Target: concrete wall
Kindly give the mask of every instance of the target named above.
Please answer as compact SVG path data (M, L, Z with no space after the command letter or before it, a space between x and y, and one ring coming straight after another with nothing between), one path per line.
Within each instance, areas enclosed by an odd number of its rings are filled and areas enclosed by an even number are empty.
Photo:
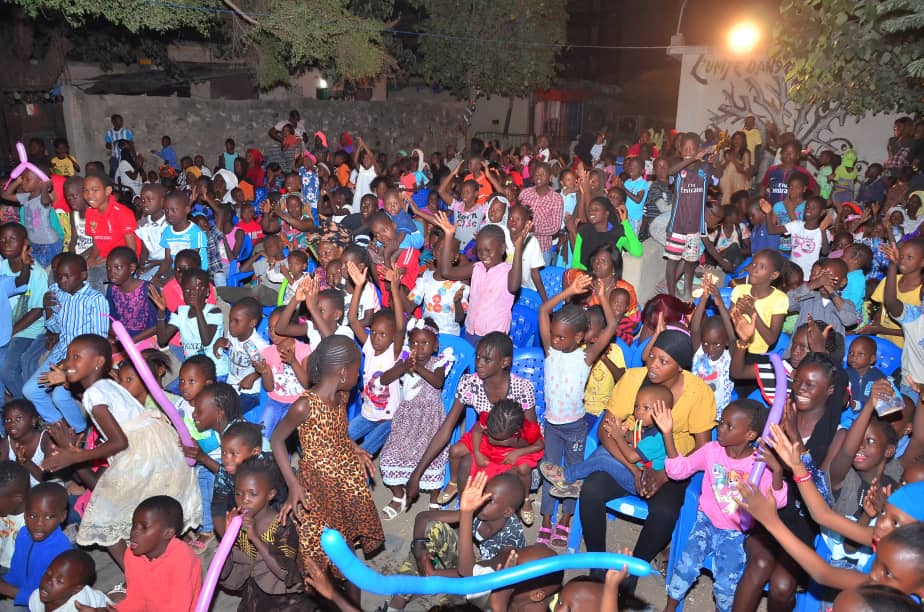
M286 118L290 109L298 109L308 131L324 130L333 141L342 130L363 136L371 146L392 152L420 145L426 150L441 149L457 135L464 105L450 100L410 100L399 103L324 101L296 98L281 100L216 100L192 98L102 95L87 95L73 87L65 86L62 90L65 122L71 150L82 164L92 160L105 161L104 133L111 125L109 118L112 113L123 114L126 126L133 131L138 150L146 154L152 149L159 149L162 135L170 135L178 155L203 154L210 166L224 149L224 140L229 137L235 139L239 153L251 145L266 150L276 144L266 133L277 122Z
M682 60L677 109L676 126L678 130L702 132L707 125L733 131L743 129L744 117L754 115L763 134L767 123L774 122L781 132L791 131L815 152L827 149L839 152L851 147L857 150L861 174L868 163L884 161L887 157L886 146L896 115L866 116L858 120L837 107L825 112L818 108L797 104L789 99L782 64L764 56L741 58L728 57L708 48L686 47L678 50Z

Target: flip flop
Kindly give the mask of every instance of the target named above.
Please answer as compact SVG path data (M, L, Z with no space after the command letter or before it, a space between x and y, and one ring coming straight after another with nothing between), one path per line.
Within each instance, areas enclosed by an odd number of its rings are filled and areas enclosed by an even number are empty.
M436 501L440 506L444 506L454 499L458 493L458 487L451 482L439 495ZM451 489L448 487L452 487Z
M560 524L556 524L554 533L550 539L549 546L557 548L567 548L570 534L570 526Z
M552 528L541 527L538 531L539 534L536 541L537 544L543 544L550 547L550 537L552 534Z

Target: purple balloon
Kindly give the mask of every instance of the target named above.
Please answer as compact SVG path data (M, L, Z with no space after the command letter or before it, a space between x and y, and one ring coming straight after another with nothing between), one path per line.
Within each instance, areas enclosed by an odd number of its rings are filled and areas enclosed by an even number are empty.
M766 438L770 435L770 424L779 424L782 417L786 403L788 384L787 376L781 357L775 353L770 353L769 357L774 369L776 386L774 400L769 412L767 420L761 437ZM756 461L752 467L748 480L753 486L758 487L766 466L765 461ZM753 524L753 517L742 509L740 513L740 519L743 530L748 530Z
M224 564L236 540L242 525L242 514L236 514L228 523L224 534L211 561L196 604L195 612L208 612Z
M192 438L181 416L176 408L169 400L154 376L143 357L138 350L129 333L120 322L112 319L111 326L114 332L134 366L136 371L142 379L151 395L174 425L184 446L193 448L197 444ZM191 467L197 463L195 459L187 457L186 461Z

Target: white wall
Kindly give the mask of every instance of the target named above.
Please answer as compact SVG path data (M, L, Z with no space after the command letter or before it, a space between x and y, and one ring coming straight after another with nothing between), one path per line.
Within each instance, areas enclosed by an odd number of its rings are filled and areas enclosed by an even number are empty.
M804 145L816 152L825 149L840 151L853 147L857 152L863 169L867 163L885 161L887 139L892 136L892 128L896 115L865 116L859 120L836 108L826 113L815 107L799 105L789 100L782 64L764 56L745 59L732 58L707 48L687 47L678 50L682 57L676 124L678 130L702 132L706 127L713 126L731 131L742 129L745 116L754 115L759 128L765 134L765 125L772 121L782 131L793 131Z

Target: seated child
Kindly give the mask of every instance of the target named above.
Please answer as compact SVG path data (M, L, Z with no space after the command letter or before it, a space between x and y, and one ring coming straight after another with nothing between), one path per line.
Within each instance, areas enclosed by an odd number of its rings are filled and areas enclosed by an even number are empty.
M778 509L786 505L787 487L783 480L783 468L767 446L762 444L756 454L752 445L762 432L768 412L758 401L746 399L730 403L723 412L717 431L717 440L709 442L686 456L678 454L673 437L673 418L667 405L655 406L654 419L662 433L668 457L665 461L665 470L669 478L680 480L688 478L697 471L705 471L696 521L667 587L668 599L666 610L674 610L698 577L707 556L714 553L714 594L717 610L731 610L736 589L746 565L745 535L739 507L741 501L738 484L746 482L756 459L766 460L768 470L764 471L759 484L760 491L771 489Z
M730 401L734 386L730 378L731 356L729 349L730 341L736 337L730 315L709 274L704 277L703 286L704 292L694 313L690 328L692 333L692 342L697 348L693 361L693 373L703 380L714 392L719 417ZM704 312L711 296L719 315L703 318Z
M211 498L211 506L210 510L214 523L220 526L219 535L223 535L227 514L235 508L235 481L237 470L241 463L253 457L261 455L264 447L264 440L259 426L238 420L227 427L221 437L221 461ZM278 491L283 491L282 487L277 487Z
M353 330L342 323L344 311L344 296L342 291L330 288L319 291L318 282L309 276L302 284L293 299L286 306L277 322L276 329L278 334L301 339L306 338L313 349L317 347L322 339L330 335L343 335L353 339ZM303 322L295 317L296 310L302 303L306 304L311 318Z
M215 342L223 336L224 317L220 309L206 302L210 288L208 272L197 269L190 269L183 274L181 285L186 304L179 306L176 312L170 315L168 320L165 297L151 284L149 295L158 310L156 330L159 346L166 346L174 335L179 333L183 351L186 358L203 353L215 362L218 380L223 380L228 374L228 360L214 351Z
M875 366L878 358L877 345L873 338L866 336L857 336L851 344L848 351L846 372L848 377L852 404L849 410L845 411L845 415L853 413L846 424L842 417L842 426L849 427L869 398L873 384L877 381L886 378L885 374Z
M426 576L454 576L474 574L473 561L480 561L496 568L502 549L522 549L527 545L523 526L516 513L523 504L527 491L520 478L510 472L504 472L488 480L485 473L469 476L468 494L462 492L459 511L429 510L419 513L415 519L410 555L400 568L399 573ZM462 531L463 520L469 539L477 539L477 553L463 556ZM411 596L394 596L389 604L389 610L404 610ZM460 524L458 533L451 527L451 523ZM468 569L466 574L462 565L464 561Z
M480 414L477 423L450 448L450 471L457 483L469 475L484 472L490 477L510 471L518 475L527 491L531 482L531 473L543 456L544 442L538 423L526 419L522 405L514 400L504 399L496 403L489 412Z
M843 259L847 266L847 283L841 294L844 299L850 301L855 307L859 316L863 309L863 304L866 292L866 272L870 269L873 255L869 246L857 243L848 245L844 250Z
M362 440L361 449L375 455L384 445L391 430L392 419L400 403L401 387L399 379L404 372L404 362L400 359L405 339L404 317L400 310L382 309L374 314L368 332L360 324L357 318L359 298L366 279L351 263L348 269L354 284L354 295L349 312L349 320L357 340L361 343L364 360L362 376L362 404L361 413L349 422L348 436L355 442ZM398 278L396 274L392 279L392 288L397 287Z
M20 530L25 524L24 512L25 508L25 502L30 486L29 473L22 465L15 461L1 461L0 466L0 572L5 573L9 571L15 548L16 539Z
M28 604L30 612L45 612L79 610L78 605L105 608L113 603L105 594L91 587L96 579L95 563L88 553L75 549L60 553L51 563L41 580L39 587L31 594Z
M270 439L277 424L284 416L290 405L295 402L308 386L307 359L311 352L311 348L307 343L299 341L292 337L280 335L277 330L284 309L278 308L270 314L268 325L270 344L263 349L259 358L253 361L254 368L261 376L262 384L267 396L260 422L263 426L266 437Z
M214 356L221 361L223 351L227 349L228 374L227 381L239 394L242 413L246 415L260 403L260 374L255 371L254 362L258 360L267 343L256 330L263 316L261 306L254 298L245 298L234 305L230 310L227 336L216 340L213 348Z
M383 209L397 226L397 240L399 249L421 249L424 243L424 238L422 233L414 222L409 213L405 211L406 204L396 191L390 190L385 193Z
M35 407L30 401L23 399L10 400L3 408L2 415L7 437L0 440L0 458L4 457L21 465L28 471L32 487L45 478L41 465L45 455L45 448L48 443L45 439L45 432L39 415Z
M418 249L410 246L402 246L399 237L399 229L397 225L386 212L380 210L372 216L369 222L370 231L377 242L383 246L382 257L384 261L383 269L379 271L379 281L382 294L382 306L391 306L389 289L381 272L385 270L390 270L397 265L400 271L401 284L409 290L413 289L418 275L420 254Z
M842 259L821 259L811 267L811 275L807 284L788 291L790 310L800 313L796 322L796 328L800 327L810 317L816 321L823 321L831 325L834 331L843 335L846 327L854 326L858 321L857 313L854 305L841 297L840 292L846 285L847 266Z
M14 606L26 606L32 593L39 587L41 580L52 561L62 552L72 549L72 545L59 526L66 519L68 498L66 489L57 483L41 483L27 492L25 504L25 529L20 529L16 538L15 549L10 565L10 571L0 579L0 594L13 599Z
M124 556L124 569L126 584L126 593L123 600L116 602L118 610L128 612L134 611L159 610L190 611L194 609L202 584L201 562L192 550L178 538L184 528L183 510L179 503L171 497L161 495L144 499L133 513L130 545Z
M287 303L293 299L299 286L307 276L308 256L304 251L292 249L287 258L287 264L282 267L282 272L286 280L286 286L281 305Z
M872 385L866 401L850 426L837 453L832 458L826 474L834 500L832 509L840 515L857 520L863 519L866 502L874 487L897 488L902 469L900 462L892 461L896 450L898 435L889 422L875 415L876 404L883 396L891 396L893 392L889 381L881 379ZM831 552L831 560L839 567L863 567L874 552L869 546L846 549L842 535L826 529L823 534ZM865 339L861 337L854 342Z
M582 480L595 472L604 471L629 493L637 495L641 467L647 466L655 470L663 470L666 455L664 438L655 425L653 418L653 408L661 403L669 409L674 406L673 396L669 389L661 385L652 384L641 387L636 396L634 410L635 425L633 431L627 431L614 415L607 412L600 421L599 445L587 459L575 465L567 467L543 461L539 466L543 477L553 485L551 493L554 497L569 498L579 498Z
M275 501L285 497L282 477L272 458L252 456L240 463L235 480L235 490L233 496L237 501L236 507L228 513L228 520L240 513L243 517L243 525L222 572L222 583L226 588L242 591L239 609L258 610L290 610L313 609L312 602L305 593L305 582L297 566L298 558L299 538L293 521L281 521Z

